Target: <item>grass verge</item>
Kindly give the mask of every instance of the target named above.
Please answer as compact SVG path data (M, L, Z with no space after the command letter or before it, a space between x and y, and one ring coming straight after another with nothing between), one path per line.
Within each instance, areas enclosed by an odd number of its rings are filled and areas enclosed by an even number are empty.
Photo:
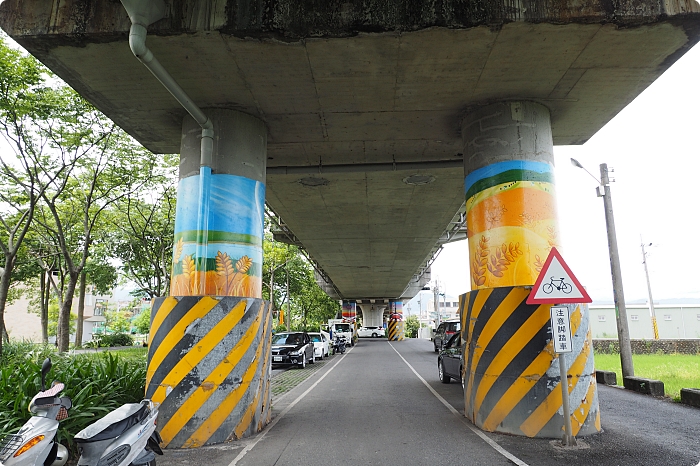
M665 393L676 401L680 401L680 389L685 388L700 388L700 355L668 354L653 354L649 355L632 355L635 376L662 381L664 385ZM623 381L619 354L595 354L595 366L597 370L614 371L617 375L618 384L622 385Z

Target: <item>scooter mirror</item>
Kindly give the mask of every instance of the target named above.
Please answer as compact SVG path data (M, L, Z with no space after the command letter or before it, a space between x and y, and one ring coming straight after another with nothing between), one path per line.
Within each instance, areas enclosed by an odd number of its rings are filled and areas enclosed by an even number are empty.
M50 358L46 358L42 364L41 371L42 392L43 391L45 391L45 378L47 374L50 370L52 366L52 362L51 362Z

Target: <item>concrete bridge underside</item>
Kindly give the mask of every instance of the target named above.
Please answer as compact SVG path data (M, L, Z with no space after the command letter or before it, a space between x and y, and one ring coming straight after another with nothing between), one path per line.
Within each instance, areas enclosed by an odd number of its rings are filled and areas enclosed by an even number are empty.
M343 299L410 297L418 290L410 287L412 278L425 264L464 203L463 144L460 121L475 106L501 100L534 100L550 109L554 145L583 144L699 40L700 8L694 0L654 2L648 0L531 2L398 1L370 2L269 0L223 1L168 0L168 16L149 27L148 46L199 107L233 109L254 115L267 124L267 202L328 275ZM128 43L129 19L120 1L53 0L6 0L0 6L0 27L150 150L161 153L179 153L184 110L132 55Z

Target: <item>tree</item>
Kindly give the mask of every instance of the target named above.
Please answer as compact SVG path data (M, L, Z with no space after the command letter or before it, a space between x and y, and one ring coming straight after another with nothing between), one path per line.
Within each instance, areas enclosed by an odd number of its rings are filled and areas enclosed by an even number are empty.
M156 195L150 200L138 195L130 195L116 203L112 217L113 233L110 240L111 254L122 262L121 270L125 277L135 283L141 296L152 298L169 295L173 248L174 228L176 204L176 191L174 169L176 162L172 156L166 156L160 166L162 174L153 179L151 185L157 185L158 190L153 186Z
M404 330L406 337L411 338L417 338L418 334L418 330L420 327L420 323L417 316L413 315L409 315L404 322Z
M130 318L131 314L125 311L106 311L105 314L106 321L105 325L107 329L114 331L116 333L126 333L130 331L131 325Z
M45 84L45 79L51 73L33 58L7 46L4 40L0 37L0 132L13 154L4 153L0 160L0 223L3 234L0 243L3 265L0 271L0 335L6 335L4 321L4 311L8 296L12 271L16 264L17 254L30 228L36 207L46 185L52 178L40 180L42 174L36 167L38 161L46 159L45 151L48 147L48 140L41 135L40 128L52 119L53 113L61 113L61 94ZM67 167L59 162L54 167L53 174L59 173ZM0 355L2 351L3 338L0 338Z
M138 333L143 334L149 333L150 329L150 310L145 310L138 315L134 320L133 323Z
M73 160L69 170L64 171L42 194L43 203L50 214L49 219L41 221L41 227L50 232L56 238L67 273L68 280L59 315L59 351L66 351L68 347L68 321L76 287L89 257L96 229L107 209L120 200L133 193L150 179L154 166L154 156L138 145L127 135L73 92L68 100L69 106L66 110L61 121L46 130L55 150L59 152L60 158ZM79 317L78 326L83 326Z

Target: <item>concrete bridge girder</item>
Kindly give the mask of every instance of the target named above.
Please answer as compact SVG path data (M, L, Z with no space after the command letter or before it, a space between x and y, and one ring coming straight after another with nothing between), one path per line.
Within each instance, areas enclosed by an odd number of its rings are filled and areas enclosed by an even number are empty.
M464 200L462 168L399 169L404 162L448 162L464 157L459 123L472 105L513 98L539 101L551 111L553 144L582 144L698 40L700 6L693 0L674 2L618 2L612 9L594 1L522 10L492 0L480 14L459 2L446 2L440 13L426 7L426 2L389 1L384 4L352 4L336 1L314 3L315 15L292 3L261 0L240 5L236 2L193 2L183 9L166 0L167 17L149 26L148 47L201 108L233 108L260 118L268 128L267 165L272 173L285 167L315 168L314 175L269 174L267 181L267 200L337 288L339 297L349 299L359 296L402 296L416 271L421 267ZM0 27L149 149L169 153L178 152L183 110L133 57L126 42L130 21L120 3L68 0L51 2L8 0L0 5ZM325 173L323 168L335 165L397 164L394 172ZM415 174L434 180L426 184L411 184L405 180Z

